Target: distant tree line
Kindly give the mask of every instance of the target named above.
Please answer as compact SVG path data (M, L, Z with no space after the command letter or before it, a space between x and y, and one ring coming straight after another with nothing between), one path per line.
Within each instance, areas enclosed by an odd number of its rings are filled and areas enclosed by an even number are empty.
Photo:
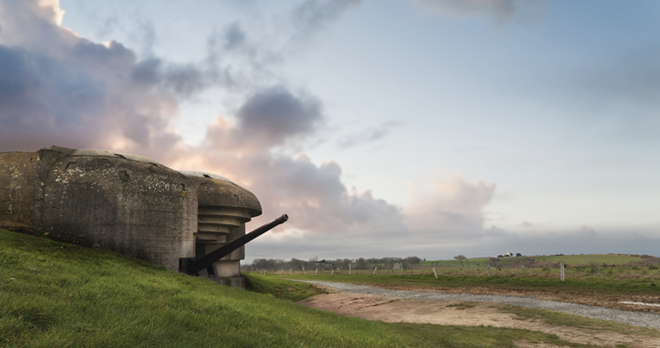
M376 267L384 269L392 269L395 263L399 262L404 269L408 269L412 266L420 264L421 258L414 256L410 256L405 258L389 257L380 258L336 259L324 259L320 260L316 257L308 260L304 260L293 258L287 261L283 259L256 259L250 264L242 264L241 267L245 272L253 269L260 270L278 270L282 269L286 270L290 269L297 270L312 270L316 269L323 270L329 270L338 269L347 270L351 265L351 269L359 270L364 269L372 269Z

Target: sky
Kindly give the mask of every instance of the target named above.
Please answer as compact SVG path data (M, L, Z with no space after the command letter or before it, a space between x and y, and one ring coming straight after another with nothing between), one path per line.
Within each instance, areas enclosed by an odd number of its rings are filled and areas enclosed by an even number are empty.
M428 259L448 259L460 254L469 257L495 256L509 251L526 255L600 253L660 254L660 160L660 2L653 0L280 0L168 1L0 0L0 151L33 151L49 145L102 149L144 156L176 169L205 171L222 175L257 194L264 212L247 225L249 231L287 212L291 220L246 246L246 263L257 258L337 258L417 256Z

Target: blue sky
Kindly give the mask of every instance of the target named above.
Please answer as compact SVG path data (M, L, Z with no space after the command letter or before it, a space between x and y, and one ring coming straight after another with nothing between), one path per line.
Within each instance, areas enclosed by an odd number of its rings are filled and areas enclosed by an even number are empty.
M196 1L24 1L1 0L0 5L0 61L17 65L16 74L0 74L0 96L25 95L0 110L0 150L34 150L51 144L82 148L104 148L142 155L179 169L203 170L224 175L255 192L264 206L264 216L252 224L252 228L286 211L293 218L280 231L260 238L247 247L248 262L251 258L417 256L430 259L495 255L510 251L526 254L619 253L654 254L659 237L660 169L658 158L660 119L660 1L438 0ZM43 71L50 73L37 92L18 94L15 81L32 81L46 76ZM57 19L58 7L65 11L61 24Z

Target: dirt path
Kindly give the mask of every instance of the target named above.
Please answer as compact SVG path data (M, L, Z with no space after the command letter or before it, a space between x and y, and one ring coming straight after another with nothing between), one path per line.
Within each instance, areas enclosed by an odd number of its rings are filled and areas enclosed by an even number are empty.
M466 306L463 301L423 300L418 300L344 292L318 295L298 303L305 306L333 312L343 315L387 322L404 322L438 324L442 325L487 326L528 329L557 335L564 340L577 343L588 344L594 344L606 347L614 347L618 345L643 348L660 347L660 338L629 334L623 334L611 331L576 328L565 326L553 326L539 320L521 320L513 314L502 312L498 304L479 302L473 302ZM550 348L555 346L537 343L517 342L519 348Z

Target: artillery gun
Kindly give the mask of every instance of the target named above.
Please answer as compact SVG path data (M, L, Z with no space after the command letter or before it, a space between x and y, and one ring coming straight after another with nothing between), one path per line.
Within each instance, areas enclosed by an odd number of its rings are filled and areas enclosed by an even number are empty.
M194 258L179 258L179 272L197 276L213 277L218 273L214 268L214 263L229 255L234 251L243 246L249 242L288 220L288 214L283 215L251 232L240 237L203 256Z

